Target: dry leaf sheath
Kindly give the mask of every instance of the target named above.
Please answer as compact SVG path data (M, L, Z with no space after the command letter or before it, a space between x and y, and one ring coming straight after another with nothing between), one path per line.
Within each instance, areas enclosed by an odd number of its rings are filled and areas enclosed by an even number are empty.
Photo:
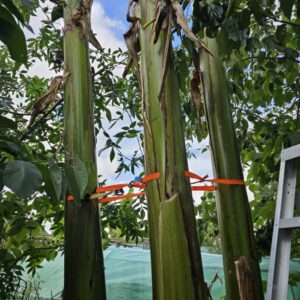
M53 78L49 87L48 91L35 102L34 103L32 107L31 117L28 126L29 129L33 124L37 116L45 111L49 106L54 104L56 101L57 97L57 92L59 88L63 81L63 76L60 76L60 75Z

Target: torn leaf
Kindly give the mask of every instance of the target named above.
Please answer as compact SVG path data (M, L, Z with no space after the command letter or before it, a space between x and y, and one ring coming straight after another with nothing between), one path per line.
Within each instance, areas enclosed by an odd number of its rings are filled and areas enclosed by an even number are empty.
M126 76L128 74L130 67L134 64L137 70L137 75L139 83L141 84L141 79L139 67L139 58L138 54L141 50L139 38L139 25L138 21L139 19L134 15L136 14L130 15L131 8L134 0L130 0L129 3L127 15L127 19L132 23L129 29L124 35L125 42L126 44L131 57L127 64L122 76ZM134 9L134 14L137 10L137 4L136 2Z
M31 114L32 114L27 128L31 127L35 120L38 115L45 111L48 106L54 104L56 101L57 92L59 88L63 81L63 76L60 76L60 75L53 78L49 87L48 91L37 100L32 106L32 110Z
M187 21L185 17L181 6L179 2L177 1L173 1L172 4L173 10L175 14L176 18L176 24L180 26L185 33L188 38L194 42L196 47L205 49L206 51L212 55L212 54L202 41L199 39L197 37L191 30L188 26Z

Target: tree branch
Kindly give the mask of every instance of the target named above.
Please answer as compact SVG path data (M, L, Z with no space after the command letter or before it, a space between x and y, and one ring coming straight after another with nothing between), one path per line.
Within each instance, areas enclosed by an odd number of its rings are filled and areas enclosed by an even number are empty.
M30 116L33 114L29 113L21 113L17 112L4 109L0 109L1 112L9 113L15 115L26 116Z
M62 103L64 99L63 98L59 100L51 109L44 113L42 117L30 127L28 129L21 137L20 140L22 141L28 137L28 135L32 133L39 125L43 123L50 114Z
M289 21L281 20L278 19L274 16L268 16L270 15L264 17L274 20L273 21L289 25L297 27L300 27L300 24L294 23Z
M255 113L250 111L250 110L245 109L234 105L232 105L232 108L236 110L239 110L256 118L256 119L260 119L262 121L266 123L267 121L259 115Z

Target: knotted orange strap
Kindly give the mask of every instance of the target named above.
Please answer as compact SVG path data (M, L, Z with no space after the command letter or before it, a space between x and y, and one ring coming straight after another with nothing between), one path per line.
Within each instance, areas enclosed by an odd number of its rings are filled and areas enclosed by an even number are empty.
M201 182L208 182L221 184L232 185L243 185L245 184L244 180L238 179L207 179L208 175L206 175L203 177L200 176L192 172L186 171L185 172L185 176L188 177L195 179L197 179ZM194 191L213 191L217 190L217 187L213 185L211 186L193 186L190 188Z
M198 179L200 181L205 181L205 180L208 176L209 175L204 175L206 176L202 177L194 173L189 171L185 171L184 175L187 177L193 178L194 179Z
M144 188L146 183L160 178L160 172L155 172L157 173L152 173L145 176L141 178L137 176L132 182L124 184L117 184L101 187L96 188L95 194L92 194L90 200L98 199L98 203L107 203L113 201L137 197L145 195L145 192L132 193L124 195L123 194L107 197L112 192L121 190L125 187L134 187L142 189ZM208 182L220 184L233 185L243 185L246 183L240 179L207 179L208 175L202 177L194 173L189 171L185 171L184 176L191 178L196 179L201 182ZM214 191L218 188L214 185L209 186L193 186L190 188L194 191ZM74 199L72 195L67 195L67 201L73 201ZM99 196L96 194L100 194Z
M117 200L136 197L142 196L145 194L144 192L134 193L123 195L123 194L107 197L110 193L111 192L122 190L125 187L133 187L142 189L145 187L145 183L160 178L160 173L156 172L157 173L152 173L143 177L137 177L132 181L130 183L110 185L96 188L95 192L96 193L91 195L90 200L98 199L99 204L100 203L106 203ZM68 195L67 197L67 201L73 201L74 199L73 195ZM97 194L101 194L102 192L102 195L97 196Z

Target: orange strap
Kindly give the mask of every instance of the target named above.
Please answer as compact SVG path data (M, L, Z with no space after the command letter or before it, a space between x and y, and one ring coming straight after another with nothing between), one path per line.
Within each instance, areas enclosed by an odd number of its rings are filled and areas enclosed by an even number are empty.
M100 187L96 188L96 193L102 193L106 192L119 190L123 188L128 186L128 184L117 184L113 185L110 185L102 187Z
M114 196L103 198L98 200L99 203L107 203L112 201L124 199L128 198L132 198L141 196L145 195L145 192L140 192L138 193L134 193L123 195Z
M230 185L245 185L245 184L244 180L240 179L223 179L219 178L221 179L215 179L207 180L205 181L216 183Z
M217 190L217 187L215 186L193 186L191 187L192 191L213 191Z
M146 183L153 180L161 178L160 177L160 173L158 172L154 173L152 173L145 176L140 180L144 183Z
M101 187L96 188L96 193L103 193L103 197L98 200L99 203L106 203L117 200L142 196L145 195L145 192L133 193L128 194L124 195L118 195L107 197L110 191L111 192L123 189L125 187L135 187L140 189L144 188L146 183L150 181L155 180L160 178L160 172L155 172L157 173L152 173L145 176L139 179L139 181L133 181L129 183L123 184L117 184ZM199 180L201 182L208 182L220 184L233 185L243 185L245 184L244 180L238 179L207 179L208 175L202 177L194 173L189 171L185 171L184 175L187 177ZM209 186L193 186L190 188L194 191L214 191L218 188L214 185ZM73 201L74 199L72 195L67 195L67 201Z
M197 179L201 182L208 182L221 184L232 185L243 185L245 184L244 180L240 179L220 179L222 178L216 179L207 179L208 175L206 175L203 177L200 176L194 173L187 171L185 171L185 176L188 177L195 179ZM213 185L214 186L192 186L192 190L197 191L212 191L217 190L217 187Z
M184 175L187 177L189 177L194 179L198 179L200 181L205 181L208 176L209 175L204 175L206 176L202 177L194 173L189 171L185 171Z

